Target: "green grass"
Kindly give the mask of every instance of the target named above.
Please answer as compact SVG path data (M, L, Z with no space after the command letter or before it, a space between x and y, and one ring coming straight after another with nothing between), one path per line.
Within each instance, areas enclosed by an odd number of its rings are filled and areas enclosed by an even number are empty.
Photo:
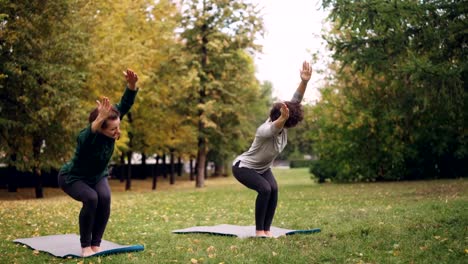
M234 224L253 225L255 193L239 184L233 177L208 179L204 189L194 189L194 183L177 178L176 186L169 186L166 181L158 183L158 191L152 193L150 181L133 181L135 191L123 192L124 184L111 180L113 195L111 217L104 238L121 244L141 244L145 246L145 251L82 259L59 259L45 253L39 253L11 241L17 238L55 234L78 233L77 218L81 205L57 189L45 189L46 199L33 199L33 189L22 189L15 195L0 189L0 263L221 263L451 263L468 263L467 231L468 225L468 180L444 180L390 183L328 184L319 185L310 180L306 169L274 170L280 187L279 202L273 226L295 229L321 228L322 232L316 234L288 236L275 239L240 239L231 237L200 234L172 234L171 230L198 225Z

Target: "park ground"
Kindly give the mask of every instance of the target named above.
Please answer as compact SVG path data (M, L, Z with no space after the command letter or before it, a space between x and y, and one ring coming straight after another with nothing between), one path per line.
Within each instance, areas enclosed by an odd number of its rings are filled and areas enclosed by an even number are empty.
M124 191L125 184L115 180L110 180L113 194L111 216L104 239L121 244L140 244L145 246L145 251L89 258L60 259L12 242L15 238L71 233L78 233L77 219L81 205L56 188L45 188L45 199L34 199L34 189L21 189L16 193L8 193L5 189L0 189L0 263L227 263L451 263L468 263L468 181L464 179L399 182L338 184L331 183L317 184L311 179L307 169L274 169L280 187L279 202L273 226L291 229L321 228L321 232L316 234L287 236L274 239L239 238L201 234L172 234L172 230L193 226L225 224L253 225L255 193L239 184L232 176L207 179L205 188L195 189L195 183L187 180L186 176L178 177L175 185L169 185L166 180L159 180L156 192L151 190L151 180L133 180L131 191Z

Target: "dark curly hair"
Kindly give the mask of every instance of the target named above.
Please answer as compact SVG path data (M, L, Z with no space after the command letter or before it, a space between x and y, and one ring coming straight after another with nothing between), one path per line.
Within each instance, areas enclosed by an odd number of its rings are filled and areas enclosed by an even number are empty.
M106 121L104 121L101 127L103 129L105 129L107 126L107 120L115 120L120 117L120 113L118 109L114 106L112 106L111 114L109 116ZM89 123L92 123L97 117L99 113L98 108L95 108L90 114L88 118Z
M303 113L302 104L289 101L288 101L283 102L286 104L288 109L289 109L289 117L284 126L286 128L290 128L294 127L300 122L303 120ZM271 121L275 121L277 119L281 116L281 111L280 113L281 105L282 103L278 102L273 105L273 106L270 111L270 117Z

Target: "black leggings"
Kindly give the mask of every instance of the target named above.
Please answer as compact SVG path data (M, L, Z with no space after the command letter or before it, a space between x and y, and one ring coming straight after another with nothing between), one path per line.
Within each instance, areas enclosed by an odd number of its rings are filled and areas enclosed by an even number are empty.
M252 169L246 168L239 168L238 163L232 167L233 174L238 181L247 187L258 192L257 198L256 199L255 212L256 230L262 230L269 231L276 209L278 197L278 187L275 179L270 169L261 174Z
M66 175L59 173L58 180L59 185L64 191L66 193L74 199L83 203L83 206L79 215L79 223L81 247L100 246L101 241L110 215L111 193L107 178L108 177L102 178L96 185L91 186L81 181L76 181L69 185L65 184L65 179Z

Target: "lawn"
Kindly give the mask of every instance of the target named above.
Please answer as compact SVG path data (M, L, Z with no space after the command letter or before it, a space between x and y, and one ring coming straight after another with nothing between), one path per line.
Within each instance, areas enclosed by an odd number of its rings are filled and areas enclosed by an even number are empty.
M233 177L208 179L205 188L195 190L194 183L178 177L175 185L169 186L166 180L158 182L158 191L151 191L151 181L133 181L133 191L123 192L124 184L112 179L111 186L113 192L111 217L104 239L123 244L141 244L145 246L145 251L81 259L60 259L45 253L39 253L11 241L17 238L78 232L77 218L81 205L57 189L45 189L45 199L33 199L33 189L20 189L16 195L0 189L0 263L227 263L451 263L468 263L468 181L464 179L388 183L318 184L311 180L306 169L278 169L273 172L277 177L280 188L278 207L273 226L291 229L321 228L323 232L306 235L296 235L274 239L239 238L201 234L171 234L172 230L198 225L236 224L241 225L253 225L255 193L239 184Z

